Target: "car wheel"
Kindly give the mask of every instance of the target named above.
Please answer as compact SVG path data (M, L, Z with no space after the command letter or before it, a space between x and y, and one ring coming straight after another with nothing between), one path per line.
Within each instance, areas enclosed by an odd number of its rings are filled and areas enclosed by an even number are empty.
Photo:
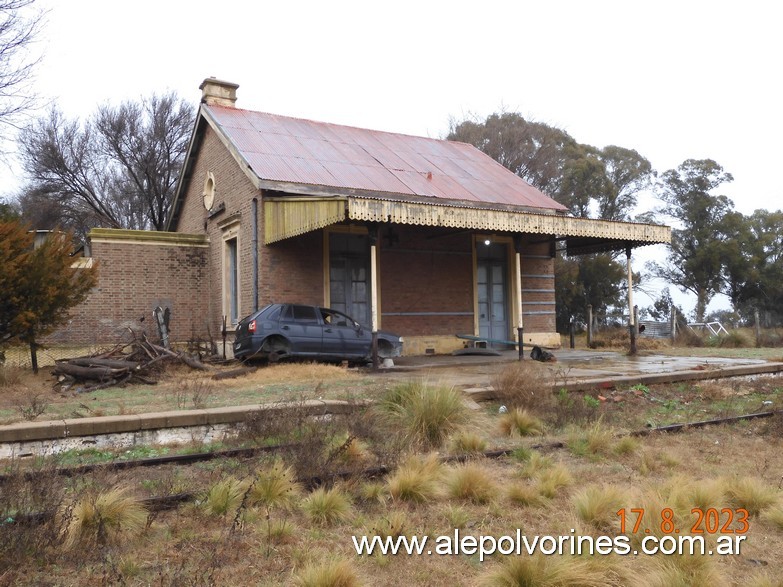
M393 351L391 343L384 341L378 341L378 354L379 358L384 359L392 357Z
M265 352L270 363L276 363L290 355L290 345L285 339L279 338L274 338L266 341L262 349Z

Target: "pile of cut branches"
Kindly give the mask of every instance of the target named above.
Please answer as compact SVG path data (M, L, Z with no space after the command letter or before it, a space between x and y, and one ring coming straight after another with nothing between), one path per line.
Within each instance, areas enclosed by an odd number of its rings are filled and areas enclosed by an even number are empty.
M128 343L119 344L109 350L91 356L57 360L52 374L57 378L56 386L62 391L70 390L82 393L89 392L104 388L132 383L155 384L157 375L165 364L180 362L194 369L208 371L210 367L187 353L175 351L150 341L144 333L137 333L131 330L133 340Z

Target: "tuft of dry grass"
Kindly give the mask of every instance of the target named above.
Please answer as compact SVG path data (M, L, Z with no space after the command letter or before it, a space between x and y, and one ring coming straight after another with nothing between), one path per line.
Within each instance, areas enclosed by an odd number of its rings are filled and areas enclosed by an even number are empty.
M729 584L718 570L709 556L703 555L670 555L668 556L655 556L647 557L648 567L645 572L637 575L633 584L639 587L692 587L696 586L723 587Z
M495 399L510 408L518 408L541 414L550 410L553 404L552 388L554 384L554 378L549 368L540 362L531 361L512 362L491 379Z
M776 528L781 531L783 531L783 504L778 504L773 506L766 509L763 514L763 519L770 523Z
M467 413L461 393L453 388L428 386L423 381L415 381L401 384L392 389L381 403L380 408L386 415L392 425L401 431L407 441L427 449L440 447L446 438L461 426L467 420Z
M451 441L451 447L453 452L459 454L479 454L484 452L487 447L487 441L481 436L475 432L461 431L454 436Z
M573 483L573 478L569 470L564 465L557 465L540 472L537 477L538 485L538 490L541 496L548 499L554 498L558 491L562 488L569 486Z
M473 503L482 504L487 503L494 498L497 492L497 486L495 482L493 473L477 463L465 463L451 469L447 475L445 482L448 495L454 498L466 500Z
M398 510L393 510L383 517L375 522L372 529L372 534L384 538L390 537L396 538L404 534L406 528L409 524L409 520L407 515L404 511Z
M733 504L737 507L746 509L750 515L757 515L775 503L779 497L779 493L775 488L771 487L761 480L747 477L740 477L729 480L726 484L726 493L730 498Z
M322 487L315 490L302 501L302 509L311 521L320 526L328 526L347 521L351 514L352 509L351 502L349 495L337 487L326 489Z
M139 533L145 528L148 516L147 510L137 498L128 495L129 489L125 487L115 487L106 491L95 494L86 495L79 500L71 510L63 513L64 519L68 520L65 532L65 544L69 547L110 544L116 543L122 538Z
M506 493L507 498L512 502L519 505L535 507L542 505L546 501L544 497L536 486L528 484L521 484L517 483L509 486Z
M600 420L594 423L585 429L573 429L568 436L567 445L573 454L577 456L586 456L592 458L597 458L610 454L614 441L614 434L612 430L604 426Z
M544 556L539 553L532 556L508 557L495 569L485 574L480 583L483 587L518 587L522 586L539 587L612 587L621 585L618 575L614 571L611 565L606 563L605 558L599 563L587 557L567 556Z
M228 477L217 482L211 486L202 504L204 509L208 514L218 516L224 516L239 509L246 494L249 487L249 483L232 477Z
M259 506L269 509L274 508L291 509L302 494L302 487L296 480L296 475L293 468L285 466L279 459L272 466L258 471L249 493L248 500L250 505Z
M601 530L608 530L616 527L619 522L617 512L628 501L626 493L618 487L610 485L603 486L590 486L575 495L572 500L574 511L579 519Z
M437 498L441 492L441 483L443 476L443 468L434 454L427 457L411 456L388 478L387 483L389 492L394 500L418 502L425 502Z
M521 436L543 435L544 425L542 421L528 412L527 409L513 408L500 416L499 423L500 430L504 435L509 436L516 432Z
M296 574L292 583L298 587L357 587L361 584L351 563L346 560L329 560L329 561L318 563L312 563L304 567L300 572Z

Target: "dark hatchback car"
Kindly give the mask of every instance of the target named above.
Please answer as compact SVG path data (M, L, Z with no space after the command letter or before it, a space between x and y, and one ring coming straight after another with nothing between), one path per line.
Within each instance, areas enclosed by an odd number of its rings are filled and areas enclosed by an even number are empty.
M308 358L327 361L332 360L362 362L371 360L372 331L339 311L314 306L293 304L271 304L241 320L236 329L234 347L234 356L239 359L263 359L273 362L286 358ZM400 357L403 341L402 337L386 332L378 331L378 353L381 358Z

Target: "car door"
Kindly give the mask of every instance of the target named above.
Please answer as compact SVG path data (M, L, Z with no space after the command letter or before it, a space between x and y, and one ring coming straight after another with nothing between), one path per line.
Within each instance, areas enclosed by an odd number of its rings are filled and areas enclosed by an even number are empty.
M312 356L321 353L323 330L322 323L315 307L300 305L289 305L281 315L280 326L281 333L290 341L292 354Z
M345 358L363 358L369 354L369 339L364 331L353 319L342 313L331 309L321 308L320 312L324 321L322 353L331 356Z

